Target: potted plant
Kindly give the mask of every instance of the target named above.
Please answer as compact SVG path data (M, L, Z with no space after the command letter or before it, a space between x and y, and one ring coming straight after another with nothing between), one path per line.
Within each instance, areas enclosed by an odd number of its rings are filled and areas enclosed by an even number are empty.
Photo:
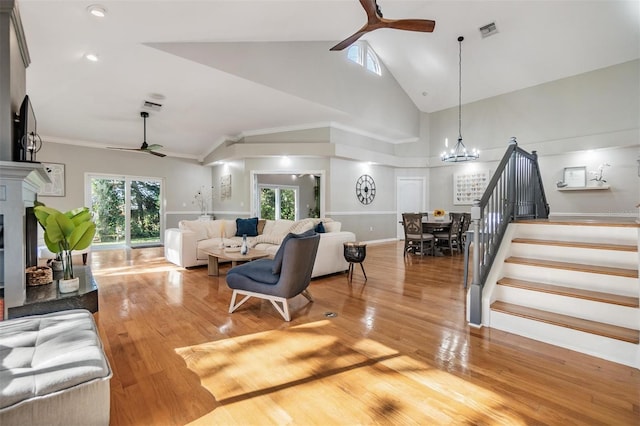
M57 254L61 258L63 265L63 278L59 282L59 289L61 293L76 291L79 287L79 279L74 276L71 252L75 250L84 250L92 243L96 230L90 211L87 207L77 208L64 213L38 202L34 210L35 216L44 230L44 241L50 251Z

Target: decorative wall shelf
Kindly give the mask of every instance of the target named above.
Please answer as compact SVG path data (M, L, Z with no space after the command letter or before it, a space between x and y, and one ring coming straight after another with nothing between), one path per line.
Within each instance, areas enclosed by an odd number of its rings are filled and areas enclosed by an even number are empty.
M557 188L558 191L580 191L601 190L608 190L610 189L610 185L600 185L602 186L598 186L576 187L571 187Z

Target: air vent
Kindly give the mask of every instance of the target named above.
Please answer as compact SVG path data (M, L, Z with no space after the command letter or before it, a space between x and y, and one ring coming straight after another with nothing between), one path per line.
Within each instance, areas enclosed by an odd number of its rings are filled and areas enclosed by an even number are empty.
M143 108L154 111L160 111L162 107L162 104L157 103L145 100L143 104Z
M499 32L498 31L495 22L486 25L479 28L480 33L481 31L482 38L486 38L487 37L495 34Z

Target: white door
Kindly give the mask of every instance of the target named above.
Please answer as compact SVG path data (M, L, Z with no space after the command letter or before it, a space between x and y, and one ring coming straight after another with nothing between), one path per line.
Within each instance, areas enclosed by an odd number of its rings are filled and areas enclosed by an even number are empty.
M397 220L398 218L397 233L398 239L404 239L404 232L402 224L402 212L421 212L425 211L424 197L425 177L399 177L397 180Z

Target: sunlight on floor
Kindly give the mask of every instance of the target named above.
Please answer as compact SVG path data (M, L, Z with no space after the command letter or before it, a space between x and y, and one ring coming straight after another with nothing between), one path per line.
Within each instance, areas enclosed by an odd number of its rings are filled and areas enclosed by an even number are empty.
M217 424L242 422L249 424L279 424L286 423L309 424L400 423L427 422L439 424L464 421L470 423L526 424L525 420L510 412L507 401L490 390L477 386L464 379L425 364L371 339L357 339L346 334L328 319L307 324L216 341L194 346L175 349L190 369L200 377L201 385L209 391L221 405L191 424Z

